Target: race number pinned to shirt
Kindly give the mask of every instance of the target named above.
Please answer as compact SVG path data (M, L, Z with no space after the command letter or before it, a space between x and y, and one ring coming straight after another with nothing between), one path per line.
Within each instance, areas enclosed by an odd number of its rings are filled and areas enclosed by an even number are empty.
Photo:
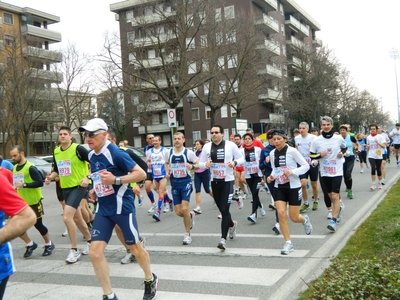
M183 162L181 163L172 163L171 166L171 171L174 178L182 178L187 177L186 164L187 163Z
M225 179L226 175L226 169L227 165L224 163L212 163L211 166L211 172L214 179Z
M337 163L336 160L325 160L323 163L321 172L323 176L324 175L335 175L337 173L336 164Z
M98 197L103 197L108 196L115 193L114 189L112 185L105 185L101 183L101 179L100 174L102 171L107 171L105 170L101 170L97 172L91 174L91 178L93 183L93 188L95 192Z
M246 161L245 166L247 175L248 174L254 174L258 173L258 162L256 161Z
M281 167L278 167L275 171L275 175L274 177L277 183L282 185L288 183L290 181L288 177L284 174L284 170L285 171L289 169L285 166Z
M14 173L13 176L13 178L14 186L16 182L24 182L24 173Z
M63 176L64 177L73 175L72 174L71 161L69 160L61 160L57 162L57 167L59 172L59 176Z

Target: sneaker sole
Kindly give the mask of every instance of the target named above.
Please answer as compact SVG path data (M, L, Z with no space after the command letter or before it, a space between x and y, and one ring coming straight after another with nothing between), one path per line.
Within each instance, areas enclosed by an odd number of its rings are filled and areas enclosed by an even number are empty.
M273 227L272 229L278 236L280 233L280 231L275 227Z
M161 219L154 216L152 218L156 220L157 222L161 221Z
M196 214L201 214L203 212L195 210L194 210L192 211Z
M337 230L335 228L330 225L328 225L327 228L332 231L334 232Z
M246 219L253 223L256 223L255 219L254 221L250 216Z
M222 250L226 250L226 247L224 245L220 244L218 244L217 248L221 249Z
M281 251L282 256L283 255L287 255L291 253L291 251L292 253L294 249L292 249L287 252L285 252Z

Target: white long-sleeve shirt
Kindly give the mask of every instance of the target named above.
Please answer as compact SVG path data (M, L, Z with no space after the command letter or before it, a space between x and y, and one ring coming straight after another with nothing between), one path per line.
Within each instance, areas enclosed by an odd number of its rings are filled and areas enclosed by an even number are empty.
M228 182L234 180L234 169L229 167L228 164L231 161L236 161L238 165L244 165L244 158L235 143L229 141L225 141L225 145L222 150L220 155L224 157L223 162L212 161L210 171L211 169L211 180L222 180ZM211 151L217 147L214 143L211 142L204 145L202 151L199 162L199 168L206 168L206 164L211 158Z
M285 160L285 165L278 167L275 166L275 162L276 148L270 152L270 160L272 168L273 169L271 175L275 180L275 188L278 188L278 185L289 183L291 189L301 187L299 176L307 172L310 166L297 149L288 146L286 153ZM287 169L291 170L293 174L288 177L283 174L286 168ZM283 157L279 159L283 161Z
M246 161L245 152L245 148L241 148L240 150L245 160L244 166L245 178L251 178L251 174L257 174L259 178L263 176L262 172L259 168L259 163L261 152L261 148L254 146L254 160L248 161Z

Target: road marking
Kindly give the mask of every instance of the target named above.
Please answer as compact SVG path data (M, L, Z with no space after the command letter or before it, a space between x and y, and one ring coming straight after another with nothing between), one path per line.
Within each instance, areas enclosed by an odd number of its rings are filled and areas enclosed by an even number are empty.
M94 300L100 299L102 292L100 287L70 285L50 284L15 282L9 282L6 289L5 299L22 300L30 299L31 300L54 299ZM258 300L258 298L240 296L240 297L216 295L168 292L159 290L157 294L157 300L174 300L179 299L202 300ZM113 290L120 299L142 299L144 290L134 289L122 289L118 288Z
M272 286L283 276L288 272L288 269L249 268L239 267L198 266L184 265L152 264L151 269L157 274L159 278L165 280L216 283L222 283L242 285ZM44 260L38 259L29 259L29 263L25 260L18 260L14 263L19 272L55 274L84 275L95 276L92 263L81 258L78 262L72 265L68 265L63 261L56 261L54 260L50 263L44 263ZM127 268L118 263L109 263L111 277L139 278L143 278L143 272L137 264L132 268Z

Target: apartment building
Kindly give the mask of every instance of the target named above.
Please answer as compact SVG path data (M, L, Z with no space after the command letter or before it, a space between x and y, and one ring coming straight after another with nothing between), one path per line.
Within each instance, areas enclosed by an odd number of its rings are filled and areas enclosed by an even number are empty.
M51 70L51 65L62 61L62 53L50 49L51 45L61 42L61 33L48 29L51 25L60 22L60 17L28 7L20 7L0 1L0 71L1 75L0 90L2 122L0 143L12 144L16 140L10 140L11 136L20 135L19 143L29 146L31 154L49 153L57 140L57 132L55 132L55 124L64 121L63 112L57 105L55 100L59 98L59 93L51 84L63 82L63 74Z
M188 146L196 139L210 139L211 120L225 128L224 136L227 140L230 134L236 132L236 120L240 110L240 119L246 120L256 133L263 133L266 127L284 127L285 117L283 112L289 108L283 106L285 95L285 86L295 79L291 70L301 64L301 59L295 55L299 50L311 52L322 44L316 37L316 32L320 30L320 25L293 0L240 0L210 1L188 0L184 1L166 0L128 0L111 4L110 9L115 15L120 27L121 56L124 73L125 103L127 118L133 126L127 126L128 139L136 146L143 146L145 133L160 134L165 145L172 145L171 129L168 125L167 108L174 108L176 112L177 130L185 133ZM253 55L256 62L249 63L246 72L240 71L242 62L241 52L245 43L250 44L259 54L245 50ZM219 101L223 102L215 112L213 105ZM254 39L250 39L248 32L254 32ZM247 31L240 27L241 23L247 25ZM209 72L215 66L216 73Z

